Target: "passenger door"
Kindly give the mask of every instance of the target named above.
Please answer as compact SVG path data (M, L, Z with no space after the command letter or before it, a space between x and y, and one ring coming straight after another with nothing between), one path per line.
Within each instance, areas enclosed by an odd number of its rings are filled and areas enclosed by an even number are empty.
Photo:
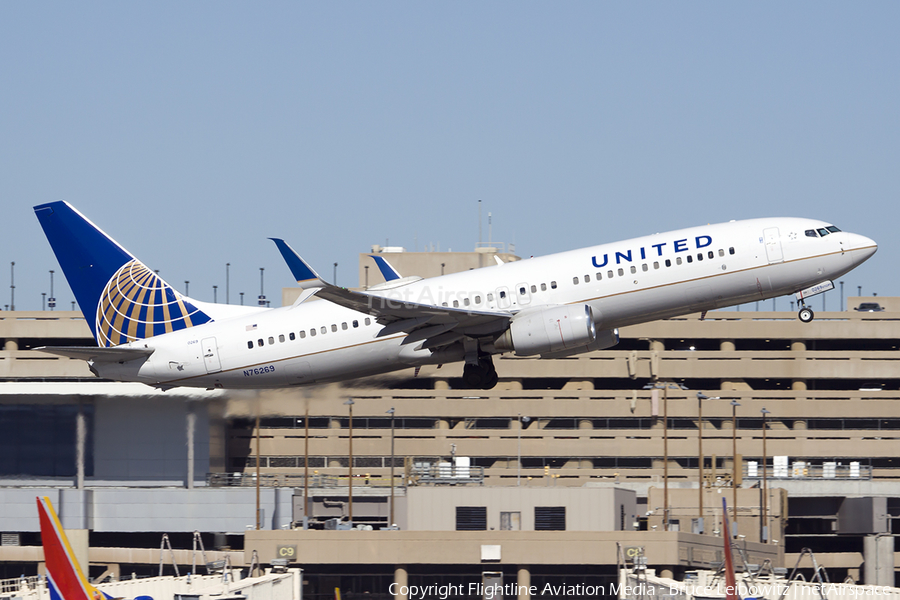
M771 264L783 262L783 254L779 230L777 227L764 229L764 237L766 253L769 264Z
M216 338L213 337L202 339L201 343L203 356L206 369L208 374L216 373L221 371L221 363L218 355Z

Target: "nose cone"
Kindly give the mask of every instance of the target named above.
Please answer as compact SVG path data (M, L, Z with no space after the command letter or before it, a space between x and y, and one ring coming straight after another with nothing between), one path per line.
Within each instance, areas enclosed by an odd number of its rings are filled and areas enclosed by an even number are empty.
M875 241L867 237L857 234L849 233L848 246L852 256L854 264L860 264L876 253L878 247Z

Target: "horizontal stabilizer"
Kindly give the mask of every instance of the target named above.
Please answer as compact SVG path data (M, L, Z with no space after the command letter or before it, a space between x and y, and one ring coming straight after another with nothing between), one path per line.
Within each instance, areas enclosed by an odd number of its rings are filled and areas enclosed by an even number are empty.
M148 357L155 351L151 348L113 347L63 346L57 347L39 347L34 350L66 357L96 362L125 362Z
M325 283L313 269L283 240L278 238L270 238L276 245L286 263L300 287L304 289L325 287Z

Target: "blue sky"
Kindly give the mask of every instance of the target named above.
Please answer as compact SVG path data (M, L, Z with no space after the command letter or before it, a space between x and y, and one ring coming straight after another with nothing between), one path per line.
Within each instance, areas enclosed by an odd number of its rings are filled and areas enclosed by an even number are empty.
M900 4L894 2L695 3L603 2L102 3L5 2L0 4L0 190L4 216L0 239L0 307L9 302L9 261L16 261L16 308L38 310L56 263L30 207L48 201L66 199L177 288L190 279L192 296L211 301L213 284L224 290L226 261L231 263L231 296L259 293L259 267L266 267L266 293L275 300L291 279L269 237L283 237L327 277L337 261L339 285L356 285L357 254L379 244L470 250L478 239L478 199L493 216L493 240L515 242L519 255L538 255L702 223L766 216L813 216L876 239L881 249L868 263L845 278L849 293L899 295L898 191L900 184ZM67 308L73 295L58 276L55 296Z

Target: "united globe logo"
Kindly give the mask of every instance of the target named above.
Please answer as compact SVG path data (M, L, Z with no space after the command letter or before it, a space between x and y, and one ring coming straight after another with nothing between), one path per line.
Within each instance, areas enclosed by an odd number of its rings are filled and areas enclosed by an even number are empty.
M122 266L112 277L101 294L96 317L96 331L99 345L110 347L175 331L205 323L211 320L205 313L196 307L143 264L135 259Z

